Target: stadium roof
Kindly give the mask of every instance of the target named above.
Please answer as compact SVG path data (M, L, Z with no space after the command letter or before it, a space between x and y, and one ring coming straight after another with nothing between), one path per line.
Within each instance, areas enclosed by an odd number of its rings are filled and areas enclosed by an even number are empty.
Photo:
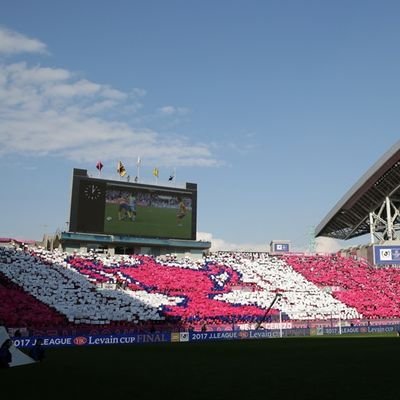
M392 202L398 206L400 205L400 197L398 192L400 188L400 141L398 141L365 173L332 209L316 228L315 236L325 236L345 240L361 236L370 232L369 219L369 213L381 206L387 196L391 198Z

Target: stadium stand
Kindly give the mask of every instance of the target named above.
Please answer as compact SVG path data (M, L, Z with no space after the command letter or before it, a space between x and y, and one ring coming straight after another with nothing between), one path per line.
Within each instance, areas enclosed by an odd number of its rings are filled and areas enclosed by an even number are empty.
M232 301L240 301L241 305L251 302L265 308L269 304L270 304L275 293L278 292L282 294L279 304L279 308L291 319L307 320L308 319L326 319L334 317L339 317L342 319L350 319L359 318L359 314L356 309L347 306L327 293L323 291L299 273L293 270L283 259L276 257L271 257L265 253L261 257L256 260L250 260L239 253L233 254L225 254L221 253L217 258L221 262L226 262L241 273L244 282L249 282L257 284L263 290L258 292L250 293L235 292L220 296L219 298Z
M400 306L398 302L400 291L400 270L393 268L371 268L367 262L333 255L327 255L323 256L315 255L313 256L288 256L285 258L288 264L292 266L294 270L301 274L307 279L320 287L331 289L333 296L340 301L349 305L355 308L366 318L394 318L400 316Z
M33 327L41 329L51 328L55 326L61 327L67 324L67 319L62 315L50 307L24 291L21 287L14 283L7 277L0 274L0 325L6 325L10 327L26 328Z
M29 254L18 252L8 258L11 262L0 264L0 270L8 279L22 287L24 291L65 316L69 322L88 324L107 324L113 321L130 321L137 322L139 319L143 321L156 321L162 319L156 308L140 303L136 299L118 291L97 291L95 286L82 275L68 268L66 264L62 265L52 262L51 254L47 253L42 261Z
M332 317L350 321L363 318L400 318L400 309L396 301L400 293L400 270L379 270L371 268L364 262L332 255L296 256L292 255L273 257L265 253L254 254L221 252L209 255L202 260L178 259L172 255L156 257L142 255L126 256L107 256L96 254L70 254L33 247L28 250L0 248L0 320L6 327L35 329L104 327L113 330L120 328L143 330L159 327L174 329L200 329L204 324L211 329L224 329L233 325L240 325L241 329L250 329L260 322L277 321L278 316L288 321L329 321ZM266 313L277 293L282 295L265 320Z
M209 265L201 272L198 264L187 262L183 264L167 262L163 264L159 263L151 257L141 256L135 258L109 259L102 260L91 257L86 258L82 256L72 257L62 253L39 250L28 254L21 251L3 252L0 268L1 274L24 290L28 294L65 316L70 324L104 325L116 322L131 324L162 321L202 324L206 323L221 324L243 322L264 315L264 310L257 307L247 306L240 307L216 300L209 297L223 292L228 276L231 284L237 284L239 276L226 268L222 272L217 266ZM124 290L97 290L97 285L103 284L107 280L116 283L120 281L127 283ZM8 312L1 316L8 326L13 322Z
M107 258L101 257L91 257L87 259L80 257L68 257L69 265L92 280L99 276L102 282L106 278L118 287L124 287L127 294L142 301L146 299L161 308L163 315L173 320L183 320L189 323L198 323L229 324L241 322L250 322L256 317L260 317L266 312L258 307L232 305L227 302L214 300L213 297L229 290L232 285L237 285L240 279L239 275L229 267L223 267L209 263L201 264L187 259L180 262L171 258L164 261L158 260L148 256L120 257Z

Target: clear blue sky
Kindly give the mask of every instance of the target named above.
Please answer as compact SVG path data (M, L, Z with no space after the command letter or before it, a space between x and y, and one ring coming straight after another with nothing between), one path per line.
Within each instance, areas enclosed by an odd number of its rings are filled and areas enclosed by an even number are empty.
M113 176L119 159L134 176L136 158L142 156L142 179L152 180L151 169L158 165L162 184L176 167L178 182L197 182L199 188L198 231L212 235L213 239L247 248L266 245L273 239L288 239L299 249L307 248L310 231L369 167L399 139L400 61L400 3L396 1L222 1L56 1L4 0L0 11L0 174L2 187L0 197L0 235L40 239L44 231L52 233L68 221L72 168L84 168L94 173L97 160L103 161L105 175Z

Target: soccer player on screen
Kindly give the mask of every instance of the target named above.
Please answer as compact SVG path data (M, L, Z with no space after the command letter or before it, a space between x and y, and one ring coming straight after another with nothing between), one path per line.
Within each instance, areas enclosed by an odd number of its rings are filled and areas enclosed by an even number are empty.
M185 216L186 216L187 212L187 208L184 203L181 197L178 197L178 205L177 220L177 224L178 226L182 226L182 221Z
M119 221L124 220L129 217L130 208L128 200L126 197L121 197L121 199L119 201L118 213L118 217Z
M131 220L131 221L135 221L136 217L136 198L133 193L129 195L128 203L129 207L128 216Z

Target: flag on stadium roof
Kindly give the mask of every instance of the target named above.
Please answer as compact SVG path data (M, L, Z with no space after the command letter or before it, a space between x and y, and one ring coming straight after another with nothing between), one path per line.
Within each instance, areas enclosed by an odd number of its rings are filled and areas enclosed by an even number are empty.
M117 170L118 174L122 177L126 175L126 173L127 173L125 168L121 161L119 161L117 166Z
M159 175L159 169L158 168L154 168L153 171L153 175L156 177L160 176Z
M101 171L103 167L103 165L101 161L98 161L96 165L96 167L101 173Z

